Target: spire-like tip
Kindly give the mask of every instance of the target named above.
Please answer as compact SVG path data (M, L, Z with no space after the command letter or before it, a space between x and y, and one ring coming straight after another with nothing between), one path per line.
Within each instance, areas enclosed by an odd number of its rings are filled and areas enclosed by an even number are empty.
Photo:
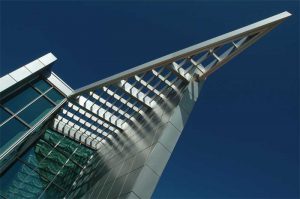
M284 14L288 17L293 15L290 13L291 12L285 11L281 14Z

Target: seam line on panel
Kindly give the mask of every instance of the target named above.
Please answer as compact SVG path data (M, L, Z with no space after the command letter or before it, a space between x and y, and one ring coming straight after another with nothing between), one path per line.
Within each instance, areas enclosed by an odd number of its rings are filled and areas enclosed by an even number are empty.
M175 126L174 125L171 121L167 121L177 130L178 130L178 131L181 135L182 130L180 130Z

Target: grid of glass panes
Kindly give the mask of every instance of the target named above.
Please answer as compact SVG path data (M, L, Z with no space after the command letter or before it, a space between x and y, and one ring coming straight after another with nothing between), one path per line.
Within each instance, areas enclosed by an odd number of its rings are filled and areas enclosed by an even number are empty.
M64 96L60 93L50 84L45 80L40 78L31 82L30 82L10 95L1 100L0 105L0 152L2 152L18 139L28 130L32 127L50 111L60 102L64 99Z
M82 174L86 164L92 159L94 151L50 129L47 129L43 136L25 152L22 156L17 158L17 160L0 178L0 195L4 198L63 198L71 187L76 179Z

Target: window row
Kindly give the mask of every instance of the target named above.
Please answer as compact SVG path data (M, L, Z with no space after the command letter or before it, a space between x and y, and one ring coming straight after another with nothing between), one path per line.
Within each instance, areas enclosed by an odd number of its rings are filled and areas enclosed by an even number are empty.
M11 95L2 100L0 104L0 152L2 152L18 139L56 106L60 102L64 99L64 96L43 79L40 79L33 82L29 83L25 86Z

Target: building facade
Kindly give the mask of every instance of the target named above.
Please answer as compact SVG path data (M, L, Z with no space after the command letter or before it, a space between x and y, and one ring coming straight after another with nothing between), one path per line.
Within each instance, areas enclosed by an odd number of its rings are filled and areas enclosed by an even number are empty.
M50 53L2 77L0 81L0 137L0 174L0 197L5 198L130 198L135 199L150 198L198 97L205 80L211 74L290 16L287 11L220 36L165 56L78 89L74 90L70 87L51 70L57 58Z

